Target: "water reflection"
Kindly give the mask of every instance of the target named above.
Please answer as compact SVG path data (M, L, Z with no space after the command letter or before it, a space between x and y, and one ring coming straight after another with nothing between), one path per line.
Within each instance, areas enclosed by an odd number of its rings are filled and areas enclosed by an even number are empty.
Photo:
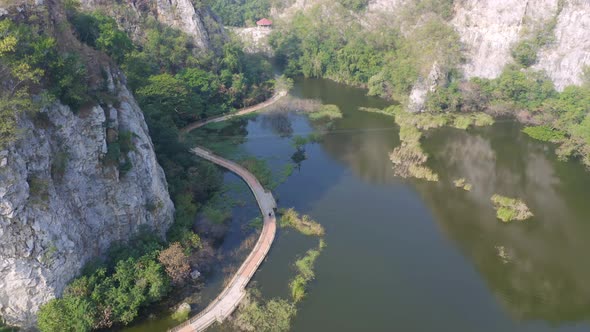
M491 290L510 314L518 319L559 323L590 320L590 264L585 256L590 250L590 221L590 205L582 197L590 197L590 175L577 163L560 163L547 145L530 139L521 133L519 124L504 122L490 127L468 132L452 129L440 129L428 133L423 146L430 155L429 166L441 175L441 182L432 184L418 181L411 181L431 210L439 227L474 265ZM388 131L394 121L381 115L356 112L357 102L347 91L344 95L339 87L329 83L309 81L305 85L306 97L322 98L325 103L337 103L345 112L345 117L335 123L334 132L326 136L321 144L324 151L334 159L342 163L363 181L375 184L403 182L394 176L387 155L399 142L397 129ZM503 224L497 220L490 199L494 193L523 198L536 216L525 223ZM465 177L473 186L471 193L456 189L452 180ZM341 101L335 98L340 91Z
M441 130L426 140L425 147L432 157L431 162L432 167L447 178L435 186L418 183L417 187L433 211L440 226L462 249L465 255L471 257L489 286L512 314L522 319L538 319L556 322L590 319L590 267L583 254L590 251L590 243L586 240L589 229L586 216L590 215L589 208L571 209L566 203L568 193L555 170L555 158L545 145L534 142L520 134L517 124L504 123L474 134L448 129ZM489 199L495 193L524 198L536 216L524 224L520 223L505 225L496 220ZM454 189L451 179L464 177L475 187L471 193L465 193ZM574 166L569 170L577 172L581 181L588 181L588 176L581 167Z
M289 118L289 113L285 111L276 111L265 114L261 118L261 127L264 129L269 129L271 132L280 137L291 137L293 134L293 128L291 122Z

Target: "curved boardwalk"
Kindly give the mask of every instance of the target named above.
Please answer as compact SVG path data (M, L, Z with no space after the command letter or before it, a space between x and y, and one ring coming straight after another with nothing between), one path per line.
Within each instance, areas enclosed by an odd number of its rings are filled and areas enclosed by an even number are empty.
M246 294L246 286L268 253L274 239L276 231L276 220L274 212L276 205L275 199L270 192L266 191L254 175L241 166L214 154L209 150L199 147L195 147L191 151L197 155L229 170L241 177L247 184L255 197L263 216L263 227L259 239L251 252L228 284L212 303L197 315L169 331L176 332L203 331L216 322L223 322L237 307ZM280 92L264 103L247 108L231 114L196 123L181 130L183 134L210 123L223 121L233 117L250 113L270 105L277 101L287 93Z

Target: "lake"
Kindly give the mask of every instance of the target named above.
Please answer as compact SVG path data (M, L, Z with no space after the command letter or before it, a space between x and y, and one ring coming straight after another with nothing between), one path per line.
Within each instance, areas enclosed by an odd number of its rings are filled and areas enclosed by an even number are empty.
M578 162L558 162L551 145L536 141L521 133L522 126L510 120L501 120L492 126L465 131L448 128L427 131L421 144L430 157L427 165L440 175L440 182L435 183L395 177L388 155L399 143L398 128L390 116L358 111L359 107L384 107L388 104L380 99L367 97L364 90L349 87L326 80L301 79L296 81L292 95L339 106L345 116L335 121L319 143L305 145L305 159L296 165L292 174L273 191L280 207L291 208L308 215L325 227L327 247L316 262L316 278L310 285L309 294L299 305L292 331L315 331L588 331L590 327L590 261L585 255L590 252L590 174ZM232 153L263 158L276 175L290 162L296 150L291 140L294 135L306 136L316 128L304 115L294 112L273 112L239 121L243 134ZM279 229L273 248L252 282L266 298L289 297L288 282L296 275L292 263L309 249L317 246L317 239L305 237L292 230ZM523 199L536 216L524 222L503 223L497 220L490 198L495 193ZM257 213L251 196L244 207L234 207L233 234L227 245L236 247L243 224ZM470 192L455 188L452 180L464 178L474 186ZM213 298L220 288L220 282L205 289ZM234 175L226 175L228 184L238 181Z

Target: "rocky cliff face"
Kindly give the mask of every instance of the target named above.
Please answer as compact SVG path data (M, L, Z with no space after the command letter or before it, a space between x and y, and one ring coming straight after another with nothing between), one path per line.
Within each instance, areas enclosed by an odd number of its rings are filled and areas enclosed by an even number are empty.
M142 35L142 30L141 26L145 17L152 16L159 22L163 24L180 30L192 38L195 46L201 50L206 50L210 48L216 39L226 39L225 33L219 19L210 11L209 7L205 5L199 0L125 0L118 4L113 4L112 0L81 0L81 3L85 9L90 10L100 9L113 15L119 22L132 36L137 37Z
M520 40L523 28L530 22L541 22L550 20L556 13L558 0L535 0L531 1L517 0L467 0L456 7L455 15L451 22L455 28L464 44L466 57L466 63L463 68L466 78L472 77L495 78L501 73L505 65L512 61L511 50L512 45Z
M113 241L127 241L143 224L162 234L172 222L174 208L168 194L166 181L162 170L158 164L143 115L133 97L119 78L109 80L119 103L117 106L95 106L76 115L66 106L57 103L43 109L36 116L24 116L20 122L22 138L0 153L0 315L10 324L29 327L35 323L35 315L41 304L61 294L65 286L80 270L89 259L104 254ZM106 166L104 160L108 143L124 132L130 133L132 149L127 155L133 166L124 176L115 166Z
M453 19L449 22L458 33L463 44L465 61L462 69L466 78L477 77L496 78L507 64L512 63L511 49L521 38L527 38L532 30L544 27L554 18L557 23L553 31L555 40L542 48L538 55L538 63L532 68L546 71L559 90L568 85L581 83L581 74L586 66L590 65L590 0L455 0ZM370 0L368 8L369 15L380 13L395 18L396 13L400 12L405 4L404 0ZM426 95L418 83L418 90L413 95ZM421 100L414 100L414 105L420 105Z
M566 2L557 19L557 24L554 32L555 36L555 42L550 45L539 53L539 63L534 67L545 70L552 79L558 89L562 89L566 86L572 84L582 84L581 73L585 66L590 66L590 1L586 0L571 0Z
M451 22L460 35L466 49L467 61L464 67L464 72L467 77L476 77L494 78L498 76L505 65L513 61L510 53L511 47L523 37L523 32L531 26L544 24L555 18L557 23L553 32L555 40L540 51L538 64L533 68L546 71L560 91L568 85L581 83L581 74L584 67L590 64L590 0L572 0L562 1L563 8L559 11L559 0L488 0L484 1L468 0L456 6L455 16Z

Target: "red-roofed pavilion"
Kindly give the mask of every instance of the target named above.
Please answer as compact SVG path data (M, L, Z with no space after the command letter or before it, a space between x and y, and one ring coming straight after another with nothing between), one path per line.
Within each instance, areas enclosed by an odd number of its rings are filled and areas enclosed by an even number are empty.
M256 22L256 23L258 27L271 27L273 22L266 18L263 18Z

